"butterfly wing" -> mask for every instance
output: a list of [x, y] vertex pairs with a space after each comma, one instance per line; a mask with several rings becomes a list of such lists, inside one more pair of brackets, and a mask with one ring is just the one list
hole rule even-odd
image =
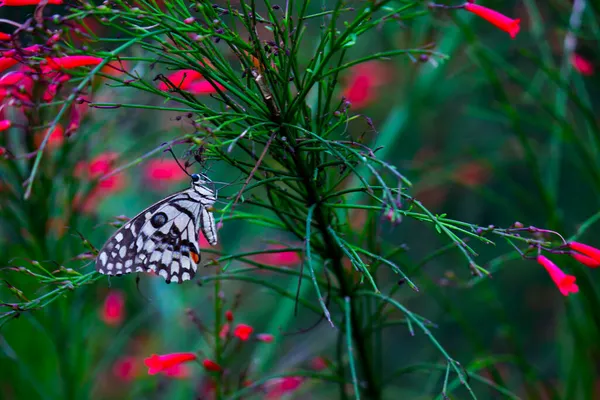
[[108, 275], [120, 275], [133, 272], [145, 272], [152, 271], [161, 276], [169, 283], [173, 281], [179, 283], [194, 278], [200, 258], [198, 239], [199, 230], [204, 228], [201, 216], [207, 213], [213, 215], [206, 210], [212, 203], [203, 201], [195, 189], [189, 189], [170, 196], [144, 210], [118, 230], [107, 242], [99, 253], [96, 263], [96, 268], [98, 272]]

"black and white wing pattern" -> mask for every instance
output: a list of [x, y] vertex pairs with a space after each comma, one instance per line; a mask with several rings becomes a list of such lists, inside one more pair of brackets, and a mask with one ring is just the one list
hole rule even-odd
[[213, 214], [209, 211], [216, 200], [215, 193], [203, 185], [205, 181], [197, 174], [193, 174], [191, 188], [174, 194], [154, 204], [133, 218], [117, 231], [106, 243], [100, 251], [96, 260], [96, 271], [108, 275], [119, 275], [135, 272], [153, 272], [163, 277], [167, 283], [174, 282], [180, 283], [193, 278], [200, 260], [198, 235], [201, 229], [210, 245], [217, 245], [216, 229]]

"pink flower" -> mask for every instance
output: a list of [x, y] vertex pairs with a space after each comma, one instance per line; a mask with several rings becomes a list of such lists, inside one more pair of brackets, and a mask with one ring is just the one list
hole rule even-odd
[[574, 69], [582, 75], [586, 76], [590, 76], [594, 74], [594, 66], [592, 62], [580, 55], [576, 53], [572, 53], [570, 61]]
[[247, 341], [250, 337], [254, 329], [250, 326], [246, 324], [238, 324], [234, 330], [234, 336], [238, 338], [243, 341]]
[[223, 325], [219, 333], [219, 337], [222, 339], [224, 339], [229, 335], [230, 331], [230, 323], [229, 325], [228, 323]]
[[570, 242], [568, 244], [571, 249], [582, 254], [572, 253], [570, 254], [577, 260], [587, 266], [593, 268], [600, 266], [600, 249], [581, 243], [577, 242]]
[[266, 393], [266, 398], [271, 400], [279, 398], [293, 392], [297, 390], [304, 381], [304, 377], [284, 377], [282, 378], [277, 378], [271, 379], [264, 384], [265, 389]]
[[484, 19], [502, 30], [507, 32], [514, 40], [520, 29], [520, 19], [512, 19], [496, 11], [480, 5], [472, 3], [466, 3], [464, 7], [466, 10]]
[[[259, 263], [272, 266], [292, 266], [300, 264], [302, 260], [298, 252], [292, 251], [280, 251], [282, 252], [263, 253], [253, 256], [253, 260]], [[288, 247], [281, 245], [269, 245], [267, 250], [271, 250], [284, 249]]]
[[73, 56], [69, 56], [52, 58], [47, 58], [48, 68], [52, 70], [58, 71], [72, 69], [84, 66], [94, 66], [99, 64], [104, 60], [100, 57], [80, 55]]
[[575, 282], [576, 279], [575, 276], [565, 274], [562, 270], [551, 261], [543, 255], [539, 255], [537, 258], [538, 263], [542, 265], [545, 268], [563, 296], [567, 296], [571, 293], [577, 293], [579, 289]]
[[379, 89], [390, 80], [388, 70], [380, 63], [375, 61], [371, 61], [352, 67], [349, 72], [349, 77], [346, 83], [343, 93], [344, 98], [351, 103], [353, 109], [358, 109], [366, 107], [373, 103], [379, 96]]
[[116, 326], [120, 324], [124, 318], [125, 312], [125, 299], [123, 293], [119, 291], [113, 290], [108, 293], [105, 299], [102, 309], [101, 315], [101, 319], [108, 325]]
[[204, 359], [202, 363], [204, 368], [209, 371], [216, 372], [220, 372], [222, 369], [220, 365], [213, 361], [208, 359]]
[[117, 359], [112, 368], [113, 375], [122, 381], [129, 382], [135, 378], [137, 374], [138, 368], [138, 362], [137, 358], [130, 356], [124, 356], [118, 359]]
[[8, 129], [12, 126], [12, 122], [10, 120], [6, 120], [6, 119], [4, 120], [0, 120], [0, 132], [4, 131]]
[[[26, 6], [37, 5], [42, 1], [40, 0], [0, 0], [0, 7], [5, 6]], [[47, 4], [49, 4], [58, 5], [63, 4], [63, 0], [48, 0]]]
[[176, 72], [168, 76], [167, 79], [171, 84], [170, 85], [164, 82], [160, 82], [157, 89], [164, 91], [168, 91], [175, 88], [189, 92], [196, 95], [201, 95], [217, 93], [216, 87], [220, 90], [225, 90], [225, 88], [218, 83], [212, 84], [205, 79], [199, 72], [191, 69], [185, 69]]
[[186, 173], [181, 169], [175, 160], [169, 159], [152, 159], [146, 165], [144, 171], [146, 178], [153, 187], [157, 189], [161, 189], [164, 183], [178, 182], [186, 179], [187, 177]]
[[163, 372], [180, 364], [187, 362], [192, 361], [197, 359], [196, 354], [187, 352], [189, 353], [175, 353], [162, 355], [158, 355], [154, 354], [144, 360], [145, 365], [149, 368], [148, 375], [154, 375], [160, 372]]
[[256, 337], [257, 340], [260, 341], [267, 343], [271, 343], [273, 342], [275, 338], [274, 335], [265, 333], [260, 333], [262, 334], [257, 334]]

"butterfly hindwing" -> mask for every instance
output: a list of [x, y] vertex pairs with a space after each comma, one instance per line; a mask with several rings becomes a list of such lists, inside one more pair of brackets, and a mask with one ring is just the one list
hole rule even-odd
[[[172, 195], [151, 206], [130, 220], [111, 237], [100, 251], [96, 263], [96, 271], [108, 275], [120, 275], [133, 272], [153, 272], [163, 277], [168, 282], [181, 282], [192, 279], [195, 275], [200, 258], [198, 239], [200, 227], [211, 244], [216, 244], [216, 237], [213, 215], [207, 210], [216, 201], [213, 192], [199, 185], [192, 185], [192, 188]], [[210, 226], [206, 226], [206, 221], [212, 221]]]

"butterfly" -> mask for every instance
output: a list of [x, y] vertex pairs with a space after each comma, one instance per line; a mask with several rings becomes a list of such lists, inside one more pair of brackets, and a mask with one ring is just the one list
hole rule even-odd
[[211, 246], [217, 245], [216, 227], [211, 209], [216, 200], [215, 192], [205, 186], [210, 180], [203, 175], [190, 174], [192, 180], [190, 188], [171, 195], [147, 208], [129, 221], [110, 237], [98, 254], [96, 261], [96, 269], [99, 273], [107, 275], [119, 275], [135, 272], [153, 272], [165, 279], [167, 283], [174, 282], [180, 283], [193, 278], [200, 260], [200, 256], [198, 236], [200, 229]]

